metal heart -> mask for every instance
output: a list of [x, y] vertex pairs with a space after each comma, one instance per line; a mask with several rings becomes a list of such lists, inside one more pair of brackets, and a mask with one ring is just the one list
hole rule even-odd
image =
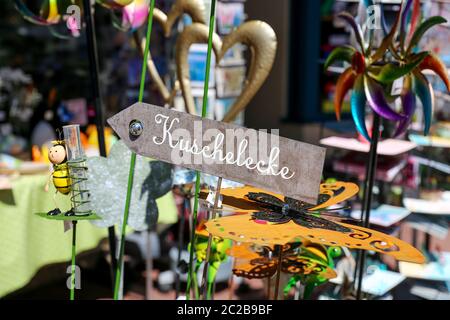
[[[250, 48], [251, 56], [251, 61], [247, 78], [243, 89], [241, 93], [225, 116], [221, 121], [228, 122], [233, 121], [236, 117], [248, 104], [265, 81], [272, 67], [276, 55], [277, 43], [276, 35], [271, 26], [262, 21], [255, 20], [246, 22], [240, 26], [221, 40], [215, 32], [212, 40], [212, 46], [216, 56], [217, 65], [228, 50], [236, 44], [241, 43], [246, 45]], [[191, 89], [189, 72], [188, 55], [190, 46], [195, 43], [208, 43], [208, 26], [197, 23], [191, 25], [186, 27], [177, 39], [176, 48], [176, 54], [177, 76], [179, 81], [186, 107], [189, 113], [195, 114], [195, 104]]]
[[[202, 0], [177, 0], [172, 6], [168, 14], [167, 15], [156, 7], [153, 14], [154, 20], [162, 26], [166, 38], [170, 36], [171, 31], [174, 24], [178, 18], [185, 14], [189, 15], [194, 23], [205, 24], [205, 8]], [[169, 105], [171, 104], [179, 87], [178, 81], [176, 81], [173, 88], [170, 92], [161, 77], [154, 63], [150, 53], [149, 52], [147, 68], [150, 76], [153, 80], [165, 103]], [[145, 44], [145, 36], [140, 42], [138, 38], [135, 39], [137, 45], [141, 51], [141, 55], [143, 55]], [[133, 36], [137, 37], [136, 31]]]

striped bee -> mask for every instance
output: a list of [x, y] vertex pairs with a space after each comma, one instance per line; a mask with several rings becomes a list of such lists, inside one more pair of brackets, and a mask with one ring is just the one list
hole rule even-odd
[[[71, 180], [67, 160], [67, 156], [65, 146], [65, 142], [62, 140], [53, 141], [53, 146], [49, 150], [48, 157], [50, 161], [53, 165], [53, 170], [52, 177], [53, 183], [57, 191], [65, 195], [69, 194], [71, 190]], [[48, 213], [48, 215], [57, 215], [62, 212], [57, 208]]]

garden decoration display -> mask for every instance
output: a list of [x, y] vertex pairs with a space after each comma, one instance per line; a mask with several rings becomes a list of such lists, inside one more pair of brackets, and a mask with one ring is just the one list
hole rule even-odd
[[[329, 185], [322, 184], [318, 205], [313, 205], [262, 190], [250, 187], [222, 190], [223, 206], [228, 206], [237, 211], [243, 210], [252, 213], [243, 213], [211, 220], [206, 223], [207, 230], [211, 235], [229, 239], [239, 242], [249, 242], [263, 245], [270, 244], [283, 245], [290, 242], [308, 241], [329, 246], [341, 246], [350, 248], [375, 251], [390, 255], [397, 259], [417, 263], [422, 263], [426, 260], [419, 251], [407, 243], [393, 237], [374, 230], [340, 222], [339, 216], [333, 217], [325, 208], [348, 198], [344, 197], [338, 198], [340, 194], [351, 197], [359, 190], [355, 184], [338, 182]], [[277, 275], [276, 287], [278, 287], [279, 276]], [[348, 189], [357, 191], [346, 192], [347, 185]]]
[[[307, 247], [314, 248], [310, 251], [317, 250], [313, 247], [323, 247], [323, 246], [306, 242], [299, 242], [295, 243], [291, 243], [281, 246], [261, 246], [246, 244], [238, 245], [229, 250], [228, 254], [237, 260], [233, 268], [233, 273], [237, 276], [244, 277], [249, 279], [258, 278], [268, 278], [269, 291], [268, 298], [270, 297], [270, 279], [277, 271], [280, 264], [282, 272], [294, 275], [295, 279], [299, 279], [298, 277], [320, 277], [326, 279], [334, 278], [338, 275], [325, 263], [314, 256], [310, 256], [304, 253]], [[275, 292], [278, 292], [278, 288], [275, 288]], [[275, 285], [278, 286], [278, 279]]]
[[[264, 132], [259, 132], [254, 130], [199, 117], [168, 109], [141, 103], [137, 103], [107, 120], [113, 129], [130, 149], [142, 155], [179, 165], [188, 168], [219, 176], [243, 183], [249, 183], [287, 194], [298, 199], [302, 199], [312, 202], [316, 201], [325, 153], [323, 148], [291, 140], [281, 137], [274, 137]], [[210, 163], [208, 157], [209, 152], [195, 153], [204, 160], [200, 164], [185, 162], [178, 163], [173, 155], [177, 155], [183, 146], [183, 155], [192, 156], [191, 147], [195, 144], [199, 152], [202, 142], [195, 139], [190, 141], [184, 137], [195, 137], [199, 134], [193, 130], [200, 125], [205, 132], [215, 130], [213, 137], [222, 137], [227, 133], [234, 133], [241, 148], [239, 153], [237, 145], [228, 146], [228, 156], [224, 158], [227, 144], [218, 144], [213, 141], [206, 142], [207, 145], [214, 146], [217, 163]], [[272, 155], [271, 162], [268, 155], [259, 159], [243, 158], [242, 147], [245, 143], [249, 144], [249, 137], [256, 138], [251, 144], [258, 145], [265, 144]], [[180, 130], [186, 135], [174, 145], [172, 134]], [[271, 165], [263, 170], [261, 163], [273, 163], [278, 160], [278, 166]], [[236, 166], [236, 161], [242, 162], [246, 161], [247, 167]], [[272, 138], [278, 142], [276, 148], [270, 145]], [[266, 175], [256, 175], [260, 170], [265, 171]], [[299, 155], [297, 159], [292, 157], [292, 152]], [[248, 165], [259, 161], [260, 166]]]
[[[334, 217], [326, 208], [347, 198], [339, 198], [339, 194], [346, 194], [350, 198], [355, 191], [348, 193], [344, 190], [348, 184], [351, 189], [358, 191], [357, 186], [351, 183], [337, 182], [330, 185], [322, 184], [318, 205], [311, 205], [302, 201], [294, 200], [287, 200], [285, 196], [251, 187], [222, 190], [223, 206], [227, 206], [238, 212], [242, 210], [241, 214], [219, 218], [206, 223], [206, 228], [212, 235], [231, 239], [240, 242], [249, 242], [264, 245], [269, 243], [283, 245], [289, 242], [307, 240], [312, 242], [330, 246], [342, 246], [354, 249], [371, 250], [390, 255], [397, 259], [417, 263], [424, 263], [424, 257], [418, 250], [403, 241], [377, 231], [342, 222], [339, 216]], [[251, 194], [263, 194], [267, 194], [267, 200], [259, 201], [250, 200]]]
[[[81, 13], [81, 0], [42, 0], [39, 13], [35, 13], [31, 11], [24, 0], [14, 0], [16, 8], [25, 20], [38, 25], [47, 26], [52, 34], [57, 37], [65, 39], [72, 36], [78, 37], [81, 26], [74, 13]], [[54, 29], [54, 27], [60, 24], [65, 24], [70, 32], [70, 35], [66, 35], [59, 32]]]
[[284, 289], [284, 294], [287, 295], [292, 288], [296, 286], [299, 281], [304, 286], [303, 299], [309, 299], [315, 287], [325, 283], [329, 280], [337, 276], [335, 270], [332, 278], [329, 273], [323, 272], [323, 270], [334, 269], [334, 259], [339, 257], [342, 253], [341, 247], [332, 246], [328, 248], [320, 244], [306, 241], [300, 248], [299, 257], [306, 260], [311, 264], [318, 266], [313, 270], [316, 272], [306, 273], [302, 273], [294, 275], [290, 279]]
[[78, 125], [63, 126], [64, 136], [64, 141], [56, 141], [49, 151], [49, 160], [54, 166], [54, 170], [52, 174], [53, 183], [57, 191], [63, 194], [70, 194], [71, 205], [71, 209], [63, 214], [58, 207], [48, 212], [43, 212], [35, 213], [39, 216], [47, 219], [63, 221], [70, 221], [72, 224], [72, 251], [70, 299], [75, 300], [75, 282], [76, 284], [75, 271], [76, 243], [76, 233], [77, 221], [82, 220], [95, 220], [100, 218], [90, 208], [89, 190], [87, 187], [87, 181], [86, 170], [87, 172], [86, 160], [80, 139], [80, 133]]
[[[201, 265], [208, 259], [209, 269], [207, 283], [207, 294], [206, 292], [207, 299], [211, 299], [213, 293], [213, 289], [216, 276], [220, 266], [227, 258], [227, 251], [231, 248], [232, 244], [231, 240], [214, 237], [212, 241], [210, 254], [207, 258], [207, 251], [209, 235], [204, 228], [204, 224], [200, 223], [196, 231], [197, 238], [194, 247], [196, 259], [195, 269], [194, 267], [195, 274], [198, 274]], [[192, 279], [196, 299], [198, 299], [200, 295], [199, 294], [196, 275]]]
[[[358, 44], [358, 48], [350, 46], [338, 47], [331, 52], [325, 63], [325, 70], [336, 61], [345, 61], [351, 64], [338, 78], [334, 103], [336, 116], [339, 120], [343, 101], [347, 92], [352, 90], [351, 101], [350, 99], [352, 115], [358, 132], [370, 142], [371, 138], [365, 126], [365, 108], [367, 103], [377, 115], [385, 119], [398, 122], [395, 136], [401, 135], [408, 127], [415, 111], [417, 95], [422, 104], [424, 117], [424, 135], [428, 134], [432, 119], [433, 105], [433, 90], [430, 84], [422, 72], [428, 69], [436, 73], [444, 82], [450, 92], [450, 83], [445, 66], [438, 56], [431, 52], [418, 52], [414, 50], [427, 30], [446, 21], [443, 17], [435, 16], [427, 19], [419, 24], [418, 19], [419, 12], [415, 11], [407, 26], [407, 18], [410, 13], [411, 5], [413, 0], [408, 0], [401, 7], [389, 33], [384, 37], [378, 47], [371, 43], [373, 39], [365, 40], [360, 27], [352, 16], [347, 13], [342, 13], [337, 16], [348, 22], [352, 28]], [[403, 79], [403, 88], [399, 95], [393, 95], [391, 91], [393, 82], [399, 79]], [[398, 98], [402, 101], [402, 112], [396, 112], [389, 104]]]

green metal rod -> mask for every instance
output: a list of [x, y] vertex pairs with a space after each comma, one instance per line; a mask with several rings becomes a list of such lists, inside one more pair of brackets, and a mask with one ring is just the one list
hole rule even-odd
[[75, 265], [76, 255], [76, 229], [77, 221], [73, 220], [75, 221], [72, 221], [73, 228], [72, 229], [72, 249], [71, 270], [71, 279], [70, 296], [70, 300], [75, 300], [75, 296], [76, 276], [75, 270], [76, 264]]
[[[133, 183], [136, 159], [136, 154], [132, 151], [130, 162], [130, 168], [129, 173], [125, 207], [124, 212], [124, 216], [122, 224], [121, 240], [120, 242], [119, 255], [117, 263], [117, 268], [115, 277], [114, 300], [118, 300], [120, 288], [120, 284], [122, 273], [126, 229], [129, 213]], [[148, 23], [147, 28], [145, 48], [143, 56], [143, 62], [142, 66], [141, 75], [139, 95], [138, 101], [142, 102], [144, 93], [146, 73], [150, 42], [152, 28], [154, 5], [155, 7], [155, 0], [151, 0], [148, 17]]]
[[207, 293], [207, 300], [211, 300], [212, 295], [213, 287], [214, 282], [208, 282]]
[[[206, 65], [203, 95], [202, 108], [202, 118], [206, 116], [207, 112], [208, 98], [209, 81], [210, 73], [211, 58], [212, 48], [212, 40], [214, 32], [215, 14], [216, 0], [212, 0], [211, 3], [210, 15], [209, 28], [208, 43]], [[191, 231], [191, 245], [189, 255], [189, 266], [187, 284], [186, 293], [186, 297], [189, 301], [190, 297], [191, 279], [193, 276], [193, 256], [194, 246], [196, 239], [195, 235], [195, 231], [197, 223], [198, 207], [199, 194], [200, 190], [200, 173], [198, 170], [196, 174], [195, 195], [194, 198], [193, 219]]]

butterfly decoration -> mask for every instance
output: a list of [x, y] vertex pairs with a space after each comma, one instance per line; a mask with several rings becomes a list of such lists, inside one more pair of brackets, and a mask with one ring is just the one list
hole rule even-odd
[[[406, 0], [401, 6], [394, 23], [379, 45], [375, 50], [372, 35], [367, 42], [364, 38], [361, 27], [351, 15], [345, 12], [337, 15], [351, 26], [359, 47], [343, 46], [335, 48], [329, 55], [324, 66], [325, 70], [337, 61], [345, 61], [351, 65], [338, 77], [334, 102], [336, 116], [339, 121], [343, 101], [347, 93], [352, 90], [350, 101], [352, 116], [357, 130], [366, 140], [370, 141], [370, 137], [365, 124], [365, 108], [367, 102], [375, 113], [385, 119], [397, 122], [397, 127], [394, 135], [398, 136], [406, 130], [410, 123], [416, 107], [416, 95], [422, 103], [424, 116], [424, 135], [428, 134], [431, 123], [433, 108], [433, 89], [421, 71], [428, 69], [440, 76], [450, 92], [450, 83], [445, 66], [438, 56], [428, 51], [418, 52], [413, 51], [427, 30], [432, 27], [446, 22], [445, 18], [438, 16], [431, 17], [418, 25], [418, 18], [420, 10], [417, 10], [420, 0]], [[399, 79], [403, 79], [403, 87], [399, 95], [391, 95], [393, 82]], [[399, 97], [403, 108], [401, 112], [397, 112], [389, 105]], [[409, 26], [409, 34], [407, 21], [413, 1], [414, 7]], [[386, 25], [382, 14], [383, 26]]]
[[[334, 260], [343, 254], [341, 248], [333, 246], [329, 247], [323, 246], [323, 245], [306, 241], [302, 244], [299, 255], [325, 268], [334, 269]], [[296, 274], [291, 277], [283, 290], [286, 296], [292, 288], [300, 281], [305, 287], [303, 298], [308, 299], [311, 295], [314, 288], [327, 282], [330, 278], [326, 273], [314, 272], [316, 273], [302, 274]], [[336, 273], [334, 273], [334, 277], [336, 277]]]
[[[328, 183], [320, 185], [320, 191], [317, 204], [310, 204], [306, 202], [287, 197], [282, 200], [281, 197], [272, 193], [259, 190], [255, 192], [250, 189], [235, 188], [230, 190], [250, 190], [243, 197], [250, 206], [249, 210], [255, 220], [268, 222], [274, 224], [281, 224], [291, 221], [302, 226], [329, 229], [344, 232], [349, 232], [349, 229], [335, 223], [331, 220], [343, 221], [348, 220], [357, 222], [357, 220], [340, 216], [332, 213], [345, 208], [342, 207], [333, 209], [326, 209], [326, 208], [346, 200], [352, 197], [357, 193], [359, 189], [357, 185], [352, 183], [337, 182], [335, 183]], [[221, 195], [227, 199], [226, 203], [230, 203], [230, 198], [227, 191], [223, 190]], [[237, 203], [237, 207], [233, 207], [239, 211], [245, 211], [245, 207]], [[201, 198], [204, 198], [205, 192], [201, 192]], [[327, 217], [328, 219], [322, 218]]]
[[279, 250], [281, 250], [281, 271], [291, 274], [316, 275], [329, 279], [336, 277], [336, 273], [325, 264], [318, 260], [301, 254], [301, 249], [304, 243], [299, 242], [295, 243], [289, 243], [280, 247], [264, 246], [259, 246], [244, 244], [235, 246], [229, 250], [228, 254], [236, 259], [237, 262], [233, 268], [233, 273], [237, 276], [244, 277], [249, 279], [258, 278], [266, 278], [271, 277], [276, 273], [279, 261], [277, 257], [280, 253]]
[[[296, 201], [286, 200], [284, 196], [247, 186], [242, 188], [226, 189], [221, 191], [223, 208], [228, 207], [237, 212], [237, 214], [214, 219], [207, 222], [206, 227], [208, 232], [215, 236], [231, 239], [238, 242], [246, 242], [264, 245], [271, 244], [283, 245], [290, 242], [308, 241], [328, 246], [341, 246], [356, 249], [371, 250], [390, 255], [397, 259], [418, 263], [423, 263], [425, 259], [422, 253], [407, 243], [401, 240], [374, 230], [343, 222], [341, 217], [332, 215], [328, 210], [321, 210], [349, 198], [358, 192], [358, 188], [356, 184], [337, 181], [330, 184], [320, 184], [319, 205], [300, 203]], [[250, 200], [248, 195], [252, 193], [259, 194], [268, 194], [278, 199], [265, 196], [263, 202]], [[291, 203], [295, 203], [296, 210], [291, 210]], [[289, 205], [289, 208], [283, 210], [281, 206]], [[303, 211], [299, 210], [299, 205]]]
[[[309, 228], [320, 228], [344, 232], [350, 232], [350, 229], [320, 216], [326, 216], [330, 219], [344, 220], [343, 217], [333, 214], [331, 209], [327, 209], [322, 206], [325, 202], [329, 205], [345, 200], [355, 195], [359, 188], [354, 184], [345, 184], [337, 183], [335, 184], [323, 184], [321, 192], [318, 198], [318, 205], [315, 205], [288, 197], [284, 197], [284, 201], [273, 195], [263, 192], [249, 192], [246, 196], [246, 198], [257, 203], [263, 207], [263, 211], [251, 213], [254, 220], [265, 221], [276, 224], [285, 223], [292, 221], [297, 224]], [[340, 194], [342, 196], [337, 198]]]

